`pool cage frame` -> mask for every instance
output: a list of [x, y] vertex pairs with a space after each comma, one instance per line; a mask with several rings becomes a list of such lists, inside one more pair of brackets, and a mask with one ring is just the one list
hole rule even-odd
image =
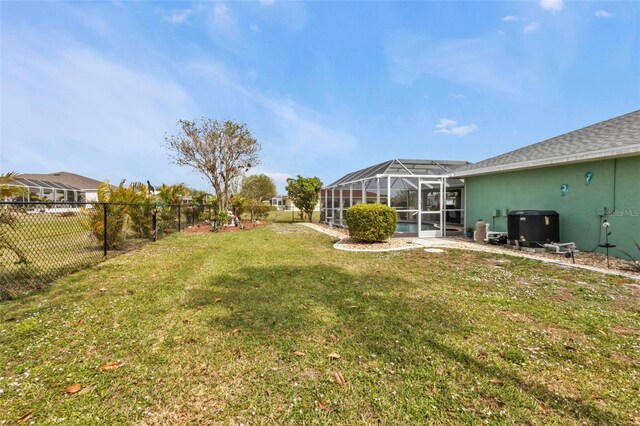
[[321, 221], [331, 226], [346, 227], [346, 211], [350, 206], [362, 203], [382, 203], [396, 209], [398, 220], [395, 236], [400, 237], [416, 236], [421, 237], [443, 237], [449, 235], [461, 235], [464, 230], [464, 214], [465, 208], [464, 181], [450, 176], [452, 171], [469, 163], [461, 161], [406, 160], [395, 159], [351, 173], [322, 189], [320, 196], [320, 205]]
[[61, 202], [84, 203], [86, 200], [86, 191], [63, 183], [28, 178], [17, 177], [9, 182], [7, 186], [22, 188], [26, 192], [15, 197], [11, 200], [0, 200], [1, 201], [18, 201], [22, 202], [41, 201]]

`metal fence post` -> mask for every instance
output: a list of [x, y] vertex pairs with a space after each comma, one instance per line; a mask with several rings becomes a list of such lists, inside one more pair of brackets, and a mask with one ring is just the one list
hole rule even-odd
[[181, 230], [181, 206], [182, 205], [178, 204], [178, 232], [182, 231]]
[[157, 238], [157, 210], [155, 207], [152, 212], [153, 213], [152, 218], [152, 236], [153, 242], [156, 242]]
[[103, 203], [103, 253], [106, 258], [107, 255], [107, 229], [108, 205], [105, 203]]

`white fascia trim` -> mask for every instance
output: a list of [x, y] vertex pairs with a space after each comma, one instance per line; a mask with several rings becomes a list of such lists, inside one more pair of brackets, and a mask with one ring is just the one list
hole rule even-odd
[[531, 168], [539, 168], [557, 165], [586, 162], [596, 160], [602, 160], [620, 157], [626, 157], [640, 155], [640, 144], [633, 145], [615, 149], [608, 149], [566, 156], [527, 161], [505, 165], [500, 165], [480, 168], [476, 170], [464, 171], [458, 173], [454, 172], [449, 176], [456, 177], [463, 177], [520, 170]]

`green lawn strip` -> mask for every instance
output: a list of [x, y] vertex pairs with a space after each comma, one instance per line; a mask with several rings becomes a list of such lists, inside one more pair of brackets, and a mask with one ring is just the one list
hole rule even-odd
[[[308, 222], [308, 218], [301, 219], [298, 211], [293, 212], [289, 210], [290, 211], [282, 211], [278, 210], [269, 213], [267, 220], [274, 223], [290, 223], [294, 222], [297, 223]], [[318, 223], [320, 219], [320, 211], [314, 211], [312, 218], [312, 222]]]
[[[555, 267], [523, 259], [455, 251], [439, 255], [419, 251], [388, 253], [348, 253], [332, 250], [330, 238], [294, 225], [276, 225], [245, 232], [172, 236], [61, 280], [41, 292], [0, 304], [0, 420], [12, 421], [32, 410], [37, 421], [51, 422], [64, 418], [66, 423], [141, 422], [151, 424], [220, 422], [225, 423], [464, 423], [631, 423], [639, 417], [638, 289], [618, 278]], [[74, 383], [96, 388], [83, 395], [64, 395], [60, 390]], [[97, 367], [111, 361], [122, 361], [122, 368], [102, 373]], [[347, 385], [337, 385], [334, 372], [341, 371]], [[329, 353], [339, 353], [339, 359], [326, 358]]]

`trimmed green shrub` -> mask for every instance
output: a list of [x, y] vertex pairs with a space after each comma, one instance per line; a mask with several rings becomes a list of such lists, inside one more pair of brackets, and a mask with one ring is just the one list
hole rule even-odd
[[349, 234], [353, 239], [368, 242], [378, 242], [386, 240], [392, 236], [396, 228], [397, 217], [395, 209], [382, 204], [358, 204], [347, 209], [346, 214], [346, 218]]

